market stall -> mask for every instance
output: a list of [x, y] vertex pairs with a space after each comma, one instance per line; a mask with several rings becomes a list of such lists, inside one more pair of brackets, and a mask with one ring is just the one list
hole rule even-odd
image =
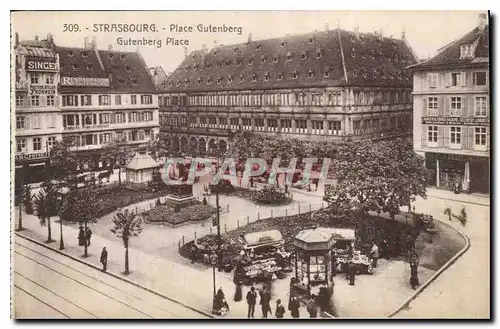
[[283, 246], [284, 242], [283, 238], [280, 232], [275, 229], [270, 231], [256, 232], [247, 234], [240, 237], [243, 248], [243, 253], [242, 258], [248, 261], [241, 264], [237, 264], [234, 278], [235, 282], [241, 282], [248, 284], [264, 281], [268, 281], [272, 279], [274, 274], [278, 278], [285, 278], [284, 272], [289, 268], [289, 254], [283, 251], [281, 247]]
[[347, 268], [347, 263], [350, 258], [355, 265], [357, 274], [366, 273], [373, 274], [373, 269], [371, 259], [366, 255], [362, 254], [360, 250], [356, 250], [354, 245], [355, 237], [355, 233], [354, 229], [324, 228], [324, 232], [330, 233], [334, 241], [332, 249], [332, 260], [336, 267], [336, 272], [345, 272]]

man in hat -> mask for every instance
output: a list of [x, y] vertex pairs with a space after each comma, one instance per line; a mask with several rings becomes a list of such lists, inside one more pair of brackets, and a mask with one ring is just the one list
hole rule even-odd
[[103, 247], [100, 258], [100, 261], [103, 266], [103, 267], [102, 271], [105, 272], [107, 271], [107, 267], [108, 251], [107, 253], [106, 247]]

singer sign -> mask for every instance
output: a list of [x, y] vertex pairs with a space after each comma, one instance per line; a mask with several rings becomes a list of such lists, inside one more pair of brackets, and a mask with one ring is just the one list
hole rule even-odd
[[29, 71], [46, 71], [50, 72], [59, 71], [59, 65], [56, 60], [57, 59], [47, 58], [27, 58], [26, 61], [26, 70]]

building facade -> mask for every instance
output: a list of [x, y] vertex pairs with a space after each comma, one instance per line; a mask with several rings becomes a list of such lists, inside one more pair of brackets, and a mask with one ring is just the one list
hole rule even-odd
[[464, 36], [441, 49], [435, 57], [411, 67], [413, 71], [414, 94], [414, 149], [426, 158], [426, 166], [432, 170], [431, 184], [438, 187], [452, 190], [456, 189], [473, 192], [489, 193], [490, 117], [489, 33], [486, 15], [480, 15], [479, 25]]
[[[56, 46], [50, 34], [45, 41], [19, 41], [16, 47], [16, 63], [20, 62], [20, 67], [16, 71], [16, 169], [25, 168], [17, 171], [27, 181], [38, 181], [44, 178], [43, 169], [35, 172], [29, 167], [37, 166], [46, 168], [50, 160], [48, 156], [51, 146], [56, 139], [68, 138], [74, 142], [74, 150], [86, 160], [82, 170], [93, 170], [102, 169], [107, 165], [99, 162], [100, 150], [104, 145], [116, 140], [126, 143], [132, 147], [147, 142], [159, 132], [158, 99], [149, 69], [138, 52], [126, 52], [97, 49], [95, 39], [89, 42], [86, 38], [84, 48]], [[39, 162], [26, 167], [26, 161], [35, 161]], [[37, 57], [30, 56], [33, 52]]]
[[301, 139], [335, 141], [388, 138], [396, 136], [410, 136], [412, 129], [412, 86], [411, 75], [405, 68], [418, 60], [404, 38], [400, 39], [385, 37], [380, 33], [364, 33], [325, 28], [325, 31], [273, 39], [252, 41], [251, 35], [246, 43], [228, 46], [217, 46], [210, 50], [205, 48], [186, 54], [185, 59], [160, 88], [159, 100], [161, 133], [168, 135], [182, 151], [195, 148], [202, 152], [209, 152], [214, 149], [225, 150], [232, 132], [246, 130], [271, 135], [284, 135]]

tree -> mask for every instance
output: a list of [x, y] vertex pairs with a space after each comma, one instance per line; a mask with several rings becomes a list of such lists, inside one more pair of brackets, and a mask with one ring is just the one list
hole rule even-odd
[[[102, 203], [100, 196], [101, 191], [99, 187], [91, 186], [87, 186], [78, 190], [71, 190], [66, 198], [66, 201], [64, 206], [65, 214], [72, 218], [77, 218], [80, 225], [84, 225], [84, 229], [87, 230], [88, 224], [96, 222], [101, 212]], [[84, 257], [88, 257], [88, 247], [86, 243], [84, 246]]]
[[23, 230], [22, 219], [22, 207], [24, 204], [27, 214], [32, 213], [32, 202], [33, 196], [31, 192], [31, 186], [28, 184], [16, 184], [15, 201], [19, 208], [19, 219], [17, 231]]
[[[51, 217], [58, 215], [61, 208], [61, 200], [59, 192], [59, 187], [53, 182], [49, 180], [42, 183], [41, 188], [42, 188], [36, 196], [35, 199], [35, 207], [37, 211], [37, 215], [40, 220], [41, 225], [43, 226], [47, 225], [48, 231], [48, 237], [46, 242], [49, 243], [53, 242], [51, 232]], [[61, 237], [62, 235], [62, 227], [61, 229]]]
[[70, 186], [76, 186], [77, 180], [78, 167], [81, 165], [81, 161], [74, 150], [71, 149], [75, 147], [74, 142], [67, 138], [56, 141], [50, 149], [50, 170], [51, 178], [59, 180], [66, 180]]
[[130, 211], [126, 209], [122, 211], [120, 209], [113, 218], [113, 222], [115, 227], [110, 230], [118, 237], [122, 239], [125, 249], [125, 274], [127, 275], [130, 273], [129, 268], [129, 241], [132, 236], [137, 236], [143, 231], [141, 219], [134, 211]]
[[165, 137], [156, 136], [156, 137], [149, 142], [147, 146], [147, 151], [150, 156], [156, 161], [168, 155], [168, 146], [166, 142], [165, 141]]
[[110, 163], [111, 169], [113, 172], [116, 165], [119, 171], [118, 174], [119, 181], [119, 185], [121, 185], [121, 173], [122, 169], [135, 153], [135, 149], [127, 147], [125, 139], [116, 141], [106, 144], [103, 148], [102, 147], [100, 160], [105, 163]]

